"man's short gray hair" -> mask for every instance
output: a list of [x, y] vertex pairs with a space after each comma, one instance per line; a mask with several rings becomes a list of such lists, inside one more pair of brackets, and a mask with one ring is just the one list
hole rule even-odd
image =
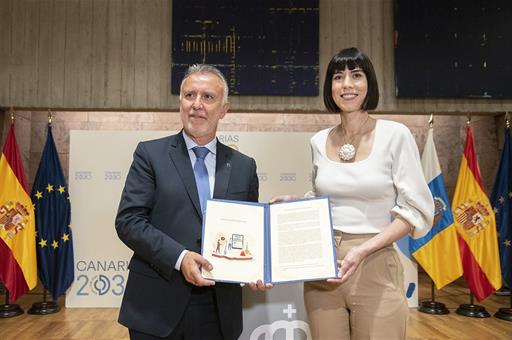
[[223, 84], [223, 89], [224, 87], [222, 102], [227, 104], [228, 100], [229, 89], [227, 82], [224, 76], [220, 70], [214, 66], [206, 64], [193, 64], [188, 68], [182, 81], [180, 85], [180, 100], [181, 96], [182, 88], [183, 84], [186, 79], [193, 74], [199, 73], [201, 74], [210, 73], [215, 75], [220, 78]]

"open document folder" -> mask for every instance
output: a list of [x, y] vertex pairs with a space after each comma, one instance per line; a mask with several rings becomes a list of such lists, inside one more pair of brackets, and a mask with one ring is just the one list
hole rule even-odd
[[315, 198], [269, 204], [211, 199], [207, 201], [206, 214], [203, 222], [202, 255], [213, 264], [213, 271], [202, 270], [202, 275], [206, 278], [224, 282], [255, 282], [260, 279], [267, 283], [275, 284], [288, 282], [318, 280], [336, 277], [338, 273], [328, 197]]

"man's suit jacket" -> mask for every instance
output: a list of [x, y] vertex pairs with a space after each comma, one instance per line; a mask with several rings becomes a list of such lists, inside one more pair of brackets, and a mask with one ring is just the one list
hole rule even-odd
[[[202, 228], [202, 214], [192, 166], [182, 133], [156, 140], [139, 143], [134, 153], [134, 159], [127, 177], [116, 219], [116, 229], [119, 237], [134, 253], [129, 265], [130, 271], [119, 316], [119, 322], [131, 329], [161, 337], [169, 335], [179, 322], [189, 301], [192, 287], [184, 278], [180, 271], [173, 269], [179, 256], [184, 249], [200, 253]], [[258, 201], [258, 180], [255, 160], [217, 141], [215, 185], [213, 197], [232, 200]], [[242, 330], [241, 289], [239, 285], [216, 283], [215, 290], [222, 332], [226, 339], [237, 339]]]

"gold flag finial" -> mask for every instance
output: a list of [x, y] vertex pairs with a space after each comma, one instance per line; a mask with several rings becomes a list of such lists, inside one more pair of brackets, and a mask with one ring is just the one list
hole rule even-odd
[[49, 110], [48, 108], [48, 123], [51, 127], [53, 115], [50, 108]]
[[12, 104], [10, 107], [10, 114], [11, 124], [13, 124], [15, 119], [14, 110]]
[[505, 114], [505, 125], [507, 129], [510, 129], [510, 116], [508, 110]]
[[467, 114], [467, 122], [466, 122], [468, 126], [471, 122], [471, 114]]
[[430, 116], [428, 123], [429, 123], [430, 128], [433, 128], [434, 120], [433, 112]]

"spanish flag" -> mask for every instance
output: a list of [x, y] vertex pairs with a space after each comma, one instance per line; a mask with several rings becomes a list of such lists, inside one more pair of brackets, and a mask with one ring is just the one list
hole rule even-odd
[[465, 148], [456, 185], [452, 206], [464, 273], [463, 274], [469, 288], [479, 302], [502, 286], [495, 217], [493, 210], [483, 188], [481, 176], [475, 152], [472, 130], [468, 123], [466, 130], [467, 134]]
[[18, 297], [37, 286], [37, 268], [35, 242], [35, 226], [34, 211], [15, 137], [13, 121], [10, 128], [0, 159], [0, 279], [10, 293], [10, 302], [15, 301]]

